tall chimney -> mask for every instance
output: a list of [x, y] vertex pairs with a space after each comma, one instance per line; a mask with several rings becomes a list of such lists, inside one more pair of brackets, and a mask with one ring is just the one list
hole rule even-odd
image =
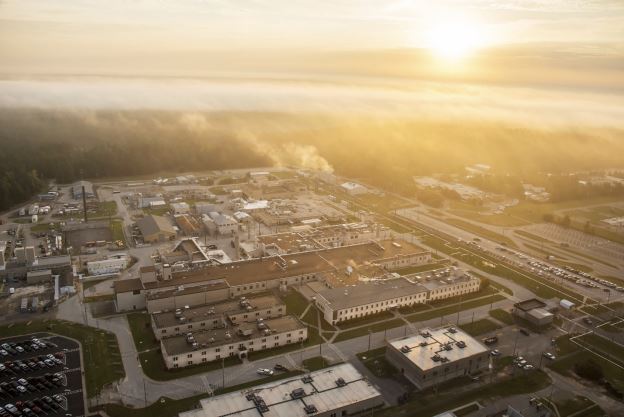
[[88, 221], [87, 211], [86, 198], [85, 186], [83, 184], [82, 187], [82, 198], [83, 202], [84, 220], [86, 224]]

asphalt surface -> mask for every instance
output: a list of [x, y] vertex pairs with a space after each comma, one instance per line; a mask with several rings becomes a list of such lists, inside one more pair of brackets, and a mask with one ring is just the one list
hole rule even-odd
[[28, 335], [0, 340], [0, 344], [13, 342], [18, 344], [31, 341], [34, 336], [44, 342], [52, 342], [56, 347], [52, 346], [33, 351], [27, 351], [2, 357], [2, 361], [6, 365], [10, 362], [21, 361], [25, 363], [41, 356], [58, 354], [62, 363], [40, 369], [26, 371], [22, 370], [15, 371], [8, 369], [0, 374], [0, 383], [12, 384], [22, 378], [30, 382], [32, 378], [43, 377], [47, 374], [60, 373], [62, 385], [58, 386], [46, 387], [42, 389], [30, 388], [27, 392], [14, 395], [8, 394], [9, 398], [4, 397], [0, 401], [0, 405], [4, 407], [8, 403], [15, 405], [20, 409], [20, 402], [40, 400], [44, 397], [51, 397], [58, 395], [62, 396], [60, 403], [56, 402], [60, 407], [47, 411], [43, 410], [37, 415], [44, 416], [65, 416], [79, 417], [85, 415], [85, 400], [82, 373], [80, 347], [78, 343], [65, 337], [42, 333]]

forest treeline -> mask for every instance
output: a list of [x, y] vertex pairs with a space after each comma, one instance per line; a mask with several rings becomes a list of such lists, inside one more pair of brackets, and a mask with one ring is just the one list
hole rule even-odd
[[[43, 189], [47, 180], [54, 179], [59, 183], [67, 183], [82, 178], [98, 178], [172, 172], [267, 166], [274, 164], [286, 164], [321, 169], [333, 168], [337, 173], [407, 194], [414, 193], [413, 175], [462, 173], [465, 165], [480, 163], [491, 165], [495, 177], [474, 184], [493, 191], [500, 189], [513, 195], [521, 195], [520, 180], [539, 183], [546, 173], [560, 174], [575, 171], [623, 167], [624, 137], [622, 131], [615, 129], [540, 129], [470, 121], [435, 122], [430, 120], [390, 119], [340, 115], [229, 112], [197, 113], [143, 111], [103, 111], [4, 109], [0, 114], [0, 210], [24, 200]], [[568, 190], [578, 187], [564, 175], [559, 183], [569, 182]]]

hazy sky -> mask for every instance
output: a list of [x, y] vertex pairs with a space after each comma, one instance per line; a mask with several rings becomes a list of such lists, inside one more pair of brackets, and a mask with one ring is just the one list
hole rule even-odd
[[[517, 119], [546, 115], [557, 121], [587, 122], [610, 125], [623, 123], [624, 67], [624, 0], [396, 0], [315, 0], [0, 0], [0, 107], [59, 107], [232, 109], [297, 110], [304, 107], [316, 111], [330, 109], [402, 111], [423, 115], [461, 113]], [[162, 76], [194, 78], [188, 82], [162, 82]], [[462, 59], [446, 60], [440, 57], [458, 52]], [[98, 75], [98, 80], [78, 77]]]

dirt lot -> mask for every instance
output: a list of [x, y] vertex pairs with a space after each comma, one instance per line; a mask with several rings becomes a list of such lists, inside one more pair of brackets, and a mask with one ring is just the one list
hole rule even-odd
[[65, 232], [66, 240], [70, 246], [75, 248], [79, 248], [87, 242], [94, 241], [112, 241], [112, 233], [109, 227], [99, 227], [95, 228], [80, 230], [74, 230]]

